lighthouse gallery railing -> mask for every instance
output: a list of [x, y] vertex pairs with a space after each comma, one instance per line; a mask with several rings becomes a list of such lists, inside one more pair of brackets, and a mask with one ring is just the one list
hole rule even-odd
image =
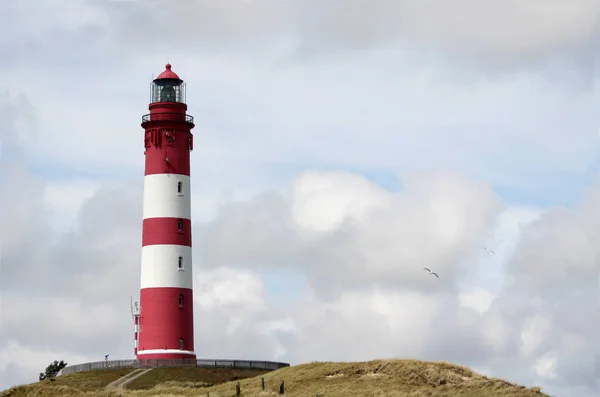
[[109, 369], [116, 369], [123, 368], [128, 369], [151, 368], [191, 367], [212, 368], [247, 369], [265, 370], [270, 371], [290, 366], [290, 364], [281, 362], [265, 361], [229, 360], [219, 360], [197, 359], [196, 360], [176, 359], [170, 360], [164, 359], [162, 360], [117, 360], [92, 362], [74, 365], [65, 367], [60, 373], [63, 374]]
[[173, 121], [184, 121], [190, 123], [194, 123], [194, 117], [190, 115], [186, 114], [178, 113], [153, 113], [147, 114], [142, 116], [142, 121], [143, 123], [151, 121], [162, 121], [166, 120]]

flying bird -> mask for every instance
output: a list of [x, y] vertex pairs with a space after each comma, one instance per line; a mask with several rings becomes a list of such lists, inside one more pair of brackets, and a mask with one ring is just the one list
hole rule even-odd
[[494, 251], [489, 249], [486, 247], [484, 247], [485, 251], [489, 252], [493, 254], [495, 254], [495, 252]]
[[439, 278], [438, 274], [434, 272], [432, 272], [429, 268], [425, 268], [423, 269], [429, 272], [429, 274], [433, 274], [434, 275], [438, 278]]

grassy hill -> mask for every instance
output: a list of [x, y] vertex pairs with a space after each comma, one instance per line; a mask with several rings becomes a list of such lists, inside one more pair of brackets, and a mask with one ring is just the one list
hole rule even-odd
[[[131, 370], [109, 370], [71, 374], [58, 377], [54, 383], [47, 381], [16, 387], [0, 393], [0, 397], [57, 397], [61, 396], [102, 397], [206, 396], [207, 391], [213, 397], [226, 397], [235, 396], [235, 384], [240, 382], [242, 396], [277, 396], [280, 382], [285, 381], [285, 396], [296, 397], [314, 396], [318, 393], [320, 397], [348, 396], [375, 397], [435, 397], [497, 397], [549, 397], [537, 388], [528, 388], [497, 379], [477, 374], [467, 368], [440, 362], [435, 363], [411, 360], [377, 360], [369, 362], [349, 363], [310, 363], [286, 368], [266, 373], [248, 370], [206, 369], [186, 368], [154, 369], [138, 378], [128, 385], [126, 390], [104, 389], [111, 382], [127, 374]], [[261, 391], [261, 377], [265, 378], [265, 391]]]

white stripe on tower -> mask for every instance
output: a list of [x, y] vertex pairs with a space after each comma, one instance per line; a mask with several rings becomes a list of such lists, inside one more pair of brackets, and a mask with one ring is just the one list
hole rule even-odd
[[189, 175], [167, 174], [153, 174], [145, 176], [144, 181], [143, 212], [143, 219], [156, 218], [176, 218], [191, 219], [190, 180]]
[[150, 288], [171, 287], [193, 289], [192, 266], [192, 248], [188, 246], [164, 244], [162, 245], [149, 245], [142, 247], [142, 271], [141, 288]]

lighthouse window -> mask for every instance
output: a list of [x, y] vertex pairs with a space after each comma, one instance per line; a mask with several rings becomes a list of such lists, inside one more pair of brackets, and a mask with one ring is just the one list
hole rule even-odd
[[184, 339], [182, 338], [180, 338], [179, 343], [179, 349], [182, 350], [184, 349]]
[[183, 195], [182, 188], [182, 182], [178, 182], [177, 187], [177, 192], [179, 195]]
[[183, 259], [180, 255], [178, 258], [178, 268], [181, 269], [183, 268]]
[[178, 221], [178, 231], [183, 231], [183, 222], [180, 218]]
[[179, 305], [180, 307], [183, 306], [183, 295], [179, 295]]

